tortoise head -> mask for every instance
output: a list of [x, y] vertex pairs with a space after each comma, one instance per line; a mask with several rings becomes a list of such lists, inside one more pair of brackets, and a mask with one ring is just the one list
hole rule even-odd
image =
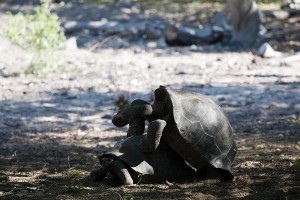
[[128, 112], [126, 108], [125, 108], [123, 109], [122, 109], [113, 117], [112, 122], [115, 126], [119, 127], [123, 127], [127, 125], [129, 122], [130, 117], [128, 116]]
[[105, 167], [110, 165], [110, 163], [111, 165], [114, 160], [114, 159], [109, 157], [105, 157], [100, 160], [100, 164]]
[[164, 101], [166, 98], [168, 93], [165, 87], [160, 85], [160, 86], [159, 88], [155, 90], [154, 95], [155, 93], [155, 100], [158, 101]]

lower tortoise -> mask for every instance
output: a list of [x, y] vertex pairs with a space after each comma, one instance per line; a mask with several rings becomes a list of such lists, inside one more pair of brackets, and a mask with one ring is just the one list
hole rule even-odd
[[155, 151], [148, 153], [141, 152], [139, 145], [144, 136], [141, 135], [136, 135], [129, 137], [119, 143], [112, 152], [102, 154], [98, 157], [102, 166], [102, 167], [91, 172], [91, 178], [95, 180], [101, 180], [109, 174], [113, 175], [122, 181], [126, 185], [130, 185], [140, 183], [160, 182], [167, 181], [174, 181], [196, 174], [195, 170], [188, 166], [182, 158], [178, 155], [164, 142], [160, 143]]

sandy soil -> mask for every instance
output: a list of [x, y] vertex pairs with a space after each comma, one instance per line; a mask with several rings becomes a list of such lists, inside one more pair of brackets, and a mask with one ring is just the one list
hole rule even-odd
[[[28, 75], [14, 76], [15, 72], [19, 73], [27, 67], [33, 54], [11, 45], [0, 53], [0, 69], [8, 74], [0, 77], [0, 199], [300, 199], [300, 169], [296, 162], [300, 155], [300, 72], [298, 62], [287, 62], [286, 57], [264, 59], [256, 56], [250, 51], [238, 52], [216, 51], [212, 48], [196, 51], [191, 47], [179, 48], [152, 49], [138, 47], [118, 49], [105, 48], [92, 52], [87, 49], [71, 50], [60, 50], [53, 53], [63, 57], [64, 69], [58, 68], [38, 76]], [[111, 119], [116, 110], [114, 103], [123, 95], [130, 101], [139, 98], [150, 101], [153, 91], [160, 85], [166, 85], [172, 88], [206, 94], [224, 108], [235, 130], [238, 153], [233, 165], [234, 182], [225, 183], [214, 180], [184, 180], [173, 183], [143, 184], [131, 187], [112, 183], [108, 180], [101, 182], [92, 182], [89, 178], [89, 171], [99, 166], [96, 156], [103, 152], [111, 149], [116, 142], [126, 136], [127, 127], [121, 129], [112, 126]]]

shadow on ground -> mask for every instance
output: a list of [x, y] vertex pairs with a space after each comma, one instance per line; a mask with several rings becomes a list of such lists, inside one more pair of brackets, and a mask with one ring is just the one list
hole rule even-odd
[[[257, 86], [243, 86], [217, 87], [196, 85], [184, 85], [182, 89], [205, 94], [217, 101], [227, 112], [229, 117], [237, 132], [238, 156], [234, 163], [233, 170], [236, 177], [233, 183], [222, 183], [212, 180], [201, 181], [197, 180], [186, 181], [169, 185], [164, 183], [155, 185], [151, 184], [132, 187], [109, 186], [102, 183], [93, 183], [86, 178], [81, 178], [88, 176], [88, 171], [99, 166], [96, 156], [101, 152], [110, 150], [116, 141], [126, 136], [125, 129], [117, 129], [113, 127], [110, 121], [115, 110], [112, 106], [114, 99], [111, 93], [99, 93], [87, 90], [75, 93], [71, 91], [62, 91], [44, 92], [41, 99], [29, 100], [18, 100], [12, 99], [0, 102], [1, 114], [0, 148], [1, 154], [1, 160], [0, 173], [1, 177], [0, 190], [0, 199], [33, 198], [66, 198], [85, 199], [89, 198], [102, 199], [108, 199], [113, 195], [117, 197], [131, 196], [137, 199], [168, 199], [172, 198], [191, 199], [237, 199], [241, 198], [252, 199], [296, 199], [299, 194], [299, 169], [293, 167], [295, 159], [299, 158], [299, 132], [300, 128], [298, 87], [300, 82], [292, 83], [267, 83]], [[81, 170], [78, 177], [70, 178], [67, 174], [73, 169]], [[96, 129], [96, 125], [107, 127], [104, 129]], [[257, 106], [256, 99], [260, 99], [261, 104]], [[137, 96], [144, 96], [140, 92]]]

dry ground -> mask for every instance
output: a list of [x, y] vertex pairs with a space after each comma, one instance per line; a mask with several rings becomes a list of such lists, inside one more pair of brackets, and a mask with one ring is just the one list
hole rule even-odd
[[[300, 82], [300, 72], [298, 62], [286, 62], [283, 58], [263, 59], [253, 55], [250, 51], [240, 52], [193, 51], [189, 48], [150, 49], [138, 51], [132, 48], [123, 49], [101, 49], [94, 54], [87, 50], [63, 51], [56, 52], [64, 58], [65, 67], [41, 76], [0, 76], [0, 199], [300, 199]], [[89, 171], [99, 166], [96, 156], [103, 152], [111, 149], [117, 140], [125, 137], [127, 127], [120, 129], [114, 127], [111, 123], [111, 117], [116, 111], [114, 103], [123, 93], [130, 101], [136, 98], [151, 99], [151, 94], [160, 84], [169, 86], [175, 89], [181, 89], [208, 95], [224, 108], [235, 130], [238, 153], [233, 165], [234, 182], [225, 183], [214, 180], [200, 180], [194, 179], [178, 181], [174, 183], [142, 184], [133, 187], [123, 186], [106, 180], [102, 182], [92, 182], [89, 178]], [[0, 52], [0, 64], [13, 70], [22, 70], [31, 54], [12, 47], [11, 51]]]

